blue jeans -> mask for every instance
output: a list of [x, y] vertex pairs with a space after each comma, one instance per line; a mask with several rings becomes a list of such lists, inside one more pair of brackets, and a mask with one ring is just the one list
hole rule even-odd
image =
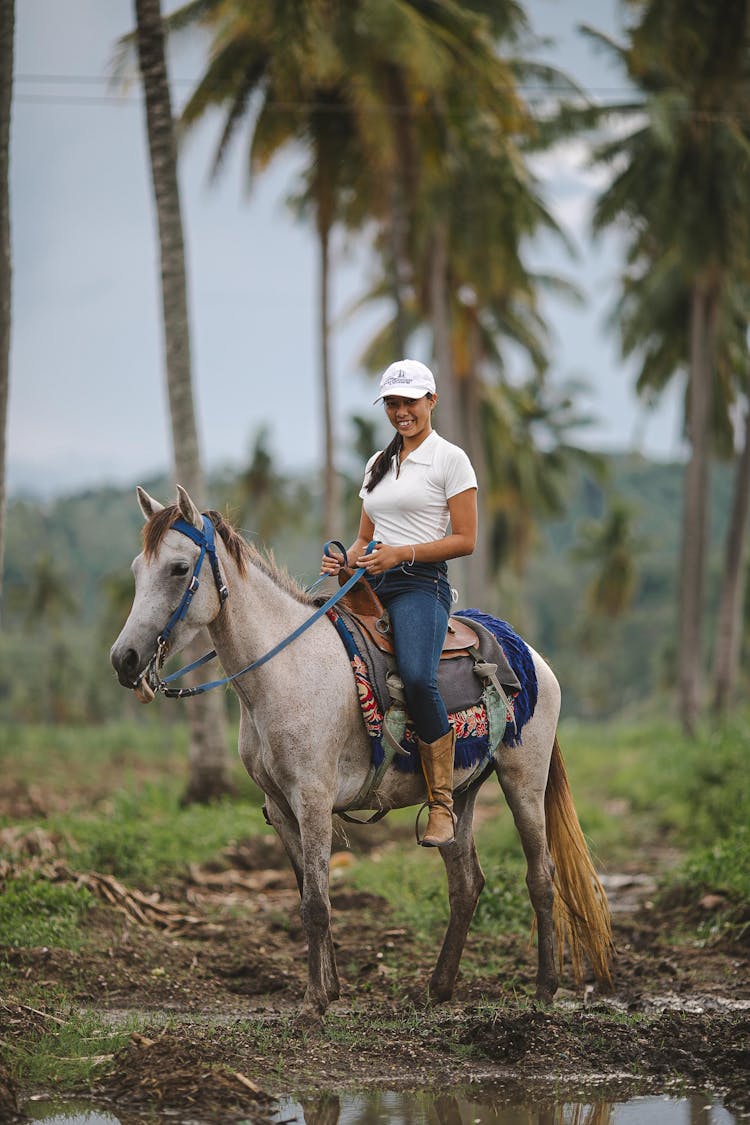
[[412, 566], [405, 564], [369, 581], [388, 612], [392, 626], [394, 647], [398, 672], [403, 683], [408, 711], [418, 735], [424, 742], [431, 743], [448, 733], [450, 726], [446, 709], [438, 689], [437, 678], [438, 665], [447, 630], [451, 601], [446, 564], [416, 564]]

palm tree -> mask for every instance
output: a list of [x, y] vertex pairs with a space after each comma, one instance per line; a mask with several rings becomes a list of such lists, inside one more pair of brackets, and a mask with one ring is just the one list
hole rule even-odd
[[[490, 535], [482, 533], [492, 525], [490, 465], [496, 463], [485, 448], [492, 438], [481, 426], [486, 387], [506, 378], [505, 347], [510, 341], [524, 352], [534, 380], [541, 378], [546, 368], [549, 340], [538, 306], [538, 293], [544, 286], [577, 300], [574, 289], [558, 278], [541, 277], [529, 272], [521, 257], [525, 240], [543, 228], [566, 240], [546, 208], [525, 160], [520, 144], [536, 134], [536, 125], [514, 91], [510, 69], [504, 70], [507, 88], [493, 106], [476, 108], [451, 98], [442, 151], [428, 149], [430, 173], [423, 177], [423, 204], [416, 209], [410, 243], [416, 247], [412, 289], [402, 315], [411, 336], [426, 325], [432, 329], [432, 348], [440, 379], [440, 403], [436, 421], [443, 435], [465, 447], [477, 471], [481, 513], [478, 549], [463, 565], [462, 578], [468, 598], [476, 604], [488, 589], [492, 571]], [[372, 340], [361, 359], [370, 371], [383, 367], [398, 332], [394, 321], [387, 322]], [[377, 284], [359, 304], [369, 299], [381, 300], [386, 287]]]
[[[750, 452], [747, 448], [748, 377], [750, 373], [750, 349], [746, 324], [750, 299], [746, 285], [729, 283], [724, 287], [717, 315], [716, 342], [713, 367], [712, 442], [717, 456], [735, 462], [735, 475], [714, 644], [714, 711], [721, 715], [729, 706], [738, 669], [745, 584], [746, 533], [750, 514], [750, 485], [748, 479]], [[689, 352], [684, 326], [689, 317], [690, 293], [673, 252], [644, 276], [625, 277], [618, 312], [624, 355], [641, 352], [641, 366], [637, 386], [642, 395], [662, 391], [677, 371], [689, 369]], [[685, 414], [690, 404], [686, 394]]]
[[30, 573], [30, 582], [24, 597], [25, 608], [24, 615], [26, 627], [34, 629], [44, 624], [59, 626], [63, 619], [74, 614], [77, 609], [77, 603], [67, 579], [49, 553], [43, 553], [33, 562]]
[[266, 426], [261, 426], [254, 436], [247, 465], [238, 473], [231, 499], [232, 506], [238, 508], [240, 519], [247, 524], [251, 535], [264, 544], [271, 545], [275, 536], [292, 520], [298, 515], [290, 493], [289, 481], [277, 471], [269, 445], [269, 433]]
[[685, 331], [689, 342], [687, 429], [691, 451], [685, 474], [679, 620], [679, 712], [687, 733], [693, 733], [699, 715], [703, 677], [702, 627], [704, 602], [709, 473], [719, 315], [728, 282], [746, 278], [749, 264], [750, 204], [746, 190], [748, 141], [745, 119], [750, 73], [747, 45], [748, 6], [745, 0], [722, 4], [721, 16], [698, 0], [653, 0], [641, 9], [641, 23], [633, 30], [629, 48], [614, 48], [643, 93], [634, 130], [598, 148], [597, 158], [620, 169], [598, 202], [594, 226], [598, 229], [615, 222], [629, 225], [628, 269], [641, 276], [674, 258], [688, 294], [689, 311]]
[[[167, 387], [170, 410], [175, 476], [200, 505], [204, 504], [205, 490], [193, 400], [184, 244], [178, 183], [175, 134], [164, 51], [164, 34], [159, 0], [135, 0], [137, 50], [145, 97], [146, 121], [161, 257], [161, 282]], [[231, 788], [228, 777], [228, 750], [223, 699], [219, 694], [206, 693], [192, 700], [189, 710], [191, 733], [188, 786], [183, 800], [206, 802], [227, 793]]]
[[440, 99], [457, 73], [480, 104], [486, 104], [497, 80], [498, 65], [493, 55], [486, 21], [459, 4], [426, 5], [419, 0], [386, 0], [365, 10], [361, 0], [334, 6], [322, 0], [264, 0], [249, 10], [247, 3], [193, 0], [170, 17], [169, 26], [176, 31], [201, 21], [213, 34], [209, 67], [183, 111], [182, 126], [191, 127], [210, 107], [221, 106], [226, 118], [213, 165], [216, 172], [241, 123], [251, 118], [248, 170], [257, 173], [283, 147], [301, 141], [310, 158], [296, 203], [314, 214], [320, 249], [320, 371], [325, 447], [324, 529], [328, 534], [336, 521], [337, 501], [329, 347], [329, 310], [330, 238], [334, 224], [341, 221], [353, 228], [374, 217], [388, 226], [393, 288], [400, 307], [410, 251], [406, 246], [412, 213], [419, 196], [416, 181], [425, 135], [437, 135], [446, 111]]
[[68, 705], [72, 656], [70, 645], [63, 632], [62, 623], [77, 612], [78, 606], [67, 579], [50, 553], [45, 552], [37, 557], [32, 564], [27, 588], [22, 592], [25, 624], [29, 631], [44, 630], [44, 673], [39, 677], [46, 690], [45, 710], [47, 722], [63, 722], [69, 716]]
[[11, 108], [14, 61], [14, 33], [15, 13], [14, 0], [0, 0], [0, 606], [2, 605], [6, 504], [6, 440], [10, 353], [11, 309], [11, 263], [9, 173]]
[[748, 555], [747, 532], [750, 515], [750, 403], [745, 399], [741, 428], [740, 451], [736, 459], [735, 478], [731, 514], [726, 538], [724, 572], [717, 622], [714, 657], [714, 684], [713, 709], [716, 714], [723, 715], [730, 706], [738, 672], [747, 581], [747, 559]]
[[593, 565], [593, 573], [586, 591], [588, 610], [592, 617], [613, 620], [623, 617], [630, 608], [636, 591], [637, 577], [636, 557], [641, 545], [633, 534], [633, 513], [631, 507], [622, 499], [615, 497], [610, 503], [608, 511], [601, 520], [584, 524], [579, 530], [579, 541], [572, 553], [574, 560]]
[[484, 388], [481, 420], [488, 467], [488, 499], [492, 555], [496, 569], [508, 566], [518, 575], [522, 574], [528, 562], [540, 520], [558, 517], [564, 510], [570, 472], [578, 463], [600, 477], [603, 470], [601, 457], [581, 448], [571, 439], [570, 434], [586, 425], [589, 419], [578, 412], [575, 404], [581, 392], [576, 383], [555, 390], [543, 381], [532, 378], [520, 386], [488, 385]]

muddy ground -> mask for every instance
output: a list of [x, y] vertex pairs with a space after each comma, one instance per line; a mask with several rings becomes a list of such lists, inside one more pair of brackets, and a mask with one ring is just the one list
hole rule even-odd
[[[210, 869], [192, 869], [185, 879], [143, 895], [109, 877], [68, 870], [42, 838], [16, 842], [16, 862], [44, 865], [50, 879], [82, 878], [100, 901], [89, 922], [90, 948], [81, 955], [54, 949], [0, 949], [0, 1046], [7, 1065], [21, 1034], [43, 1034], [70, 1016], [55, 1000], [62, 988], [78, 1009], [104, 1013], [118, 1027], [136, 1015], [139, 1027], [122, 1051], [96, 1060], [93, 1079], [82, 1092], [126, 1122], [166, 1119], [195, 1122], [267, 1121], [275, 1111], [275, 1097], [292, 1094], [302, 1100], [308, 1122], [333, 1123], [337, 1118], [336, 1091], [371, 1089], [443, 1089], [491, 1081], [509, 1097], [542, 1105], [559, 1097], [589, 1099], [593, 1088], [614, 1100], [651, 1091], [703, 1090], [719, 1096], [734, 1114], [750, 1116], [750, 950], [743, 943], [700, 945], [694, 939], [695, 910], [708, 916], [722, 905], [709, 899], [692, 907], [655, 903], [653, 893], [660, 857], [640, 858], [633, 869], [608, 878], [618, 953], [613, 994], [602, 997], [590, 983], [577, 989], [567, 975], [553, 1007], [544, 1009], [532, 1002], [536, 951], [522, 935], [470, 935], [454, 1002], [436, 1007], [425, 1004], [427, 983], [441, 935], [429, 944], [394, 919], [385, 900], [347, 887], [348, 850], [333, 856], [334, 932], [343, 993], [319, 1030], [297, 1025], [293, 1017], [304, 992], [306, 954], [292, 875], [274, 836], [244, 842]], [[34, 1085], [21, 1089], [0, 1062], [0, 1122], [21, 1119], [30, 1096], [56, 1092]], [[359, 834], [353, 847], [411, 847], [409, 841], [388, 841], [388, 829], [379, 827]], [[40, 984], [50, 998], [40, 1002]]]

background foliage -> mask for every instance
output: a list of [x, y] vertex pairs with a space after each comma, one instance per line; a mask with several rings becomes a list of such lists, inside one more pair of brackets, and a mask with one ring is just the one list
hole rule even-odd
[[[623, 455], [604, 457], [604, 478], [580, 467], [570, 473], [565, 515], [541, 523], [523, 579], [504, 571], [485, 609], [510, 621], [556, 668], [563, 684], [564, 715], [594, 718], [672, 706], [667, 700], [674, 681], [676, 597], [675, 557], [679, 535], [681, 467]], [[8, 610], [0, 640], [0, 721], [98, 722], [117, 716], [132, 716], [147, 724], [155, 720], [116, 684], [107, 653], [126, 616], [132, 595], [131, 559], [138, 551], [142, 520], [132, 490], [106, 488], [45, 503], [17, 498], [9, 507], [6, 588]], [[246, 470], [213, 478], [210, 503], [226, 511], [247, 538], [261, 540], [303, 585], [315, 579], [320, 552], [318, 537], [318, 500], [303, 481], [269, 478], [261, 489], [256, 474]], [[589, 588], [596, 565], [579, 559], [579, 547], [588, 527], [600, 523], [614, 496], [629, 507], [632, 519], [635, 584], [630, 609], [616, 618], [600, 618], [591, 613]], [[729, 470], [718, 467], [713, 482], [709, 614], [714, 614], [731, 487]], [[341, 539], [347, 540], [354, 531], [356, 513], [342, 514]], [[170, 498], [165, 480], [143, 482], [155, 496]], [[243, 481], [260, 490], [255, 512], [243, 495]], [[166, 702], [158, 721], [182, 721], [178, 709]], [[345, 482], [346, 493], [356, 495], [354, 480]]]

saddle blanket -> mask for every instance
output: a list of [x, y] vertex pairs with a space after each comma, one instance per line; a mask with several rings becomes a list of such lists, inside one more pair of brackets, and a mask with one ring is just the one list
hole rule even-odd
[[[537, 683], [532, 657], [527, 646], [507, 623], [475, 610], [462, 610], [455, 615], [469, 621], [479, 637], [479, 649], [483, 660], [498, 665], [497, 677], [506, 689], [512, 709], [505, 716], [506, 727], [501, 740], [512, 746], [520, 742], [522, 728], [534, 712], [537, 696]], [[489, 758], [496, 747], [490, 744], [490, 722], [484, 702], [482, 680], [473, 672], [474, 660], [469, 656], [440, 661], [439, 687], [456, 734], [455, 767], [462, 769], [470, 768]], [[383, 763], [384, 754], [382, 742], [384, 714], [392, 702], [386, 682], [386, 659], [354, 617], [344, 611], [330, 609], [327, 615], [336, 628], [350, 658], [364, 720], [371, 746], [372, 763], [376, 767]], [[408, 722], [400, 744], [406, 755], [396, 755], [392, 764], [402, 772], [417, 772], [421, 769], [416, 733]]]

